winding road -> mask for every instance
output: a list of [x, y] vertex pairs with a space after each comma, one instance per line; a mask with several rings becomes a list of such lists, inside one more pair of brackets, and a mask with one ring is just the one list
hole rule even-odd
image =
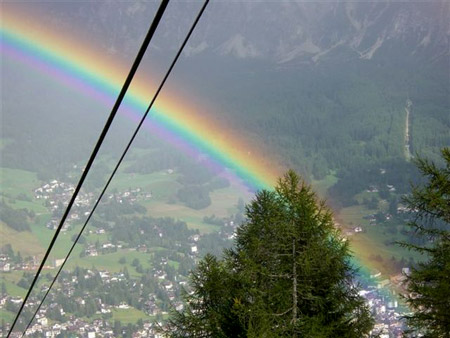
[[410, 139], [410, 114], [412, 103], [412, 101], [408, 99], [406, 102], [405, 110], [406, 114], [405, 125], [404, 149], [405, 153], [405, 157], [407, 161], [411, 161], [410, 160], [412, 156], [411, 154]]

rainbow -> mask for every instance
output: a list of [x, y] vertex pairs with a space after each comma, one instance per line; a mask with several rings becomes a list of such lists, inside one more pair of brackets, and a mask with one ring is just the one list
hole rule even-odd
[[[127, 66], [106, 56], [104, 52], [66, 32], [55, 33], [19, 11], [4, 5], [1, 30], [0, 53], [4, 56], [37, 69], [67, 86], [93, 98], [110, 108], [126, 76]], [[279, 171], [273, 163], [268, 162], [267, 156], [263, 156], [259, 149], [232, 128], [226, 128], [202, 107], [194, 107], [175, 93], [162, 95], [156, 103], [145, 123], [145, 128], [162, 139], [174, 145], [191, 156], [202, 159], [203, 163], [213, 170], [235, 180], [244, 182], [246, 186], [252, 190], [271, 188], [279, 175]], [[140, 73], [133, 82], [124, 101], [124, 107], [120, 113], [137, 122], [145, 111], [153, 93], [149, 88], [154, 87], [150, 77]]]
[[[126, 76], [129, 66], [124, 64], [105, 55], [103, 51], [67, 32], [56, 33], [40, 25], [38, 21], [33, 19], [24, 12], [10, 8], [8, 4], [3, 4], [2, 23], [0, 31], [0, 52], [2, 56], [28, 65], [44, 73], [69, 87], [90, 97], [110, 108], [114, 101]], [[245, 186], [251, 190], [266, 189], [273, 187], [282, 170], [276, 161], [270, 161], [270, 157], [262, 155], [261, 149], [232, 128], [221, 127], [221, 123], [216, 120], [208, 110], [203, 107], [195, 107], [177, 93], [165, 93], [156, 103], [145, 124], [145, 128], [154, 135], [172, 144], [194, 158], [208, 157], [203, 163], [213, 170], [220, 173], [235, 182], [244, 182]], [[133, 121], [139, 121], [153, 93], [149, 88], [155, 87], [150, 76], [140, 73], [133, 82], [120, 112]], [[365, 250], [358, 245], [351, 245], [357, 255], [356, 264], [371, 270], [376, 266], [361, 254]]]

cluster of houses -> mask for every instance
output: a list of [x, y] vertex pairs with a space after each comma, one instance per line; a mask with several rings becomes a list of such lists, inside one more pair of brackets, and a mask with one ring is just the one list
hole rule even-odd
[[[402, 319], [405, 309], [400, 305], [394, 292], [388, 288], [392, 283], [396, 284], [404, 280], [404, 275], [395, 276], [390, 279], [383, 279], [380, 273], [372, 274], [366, 287], [360, 291], [360, 295], [364, 297], [376, 320], [376, 324], [372, 332], [382, 338], [393, 338], [402, 337], [406, 326]], [[106, 319], [95, 319], [91, 322], [70, 316], [66, 316], [67, 320], [63, 323], [55, 323], [46, 316], [47, 309], [58, 306], [62, 310], [56, 303], [50, 303], [41, 309], [34, 323], [27, 332], [27, 335], [38, 334], [39, 336], [54, 337], [62, 333], [73, 333], [80, 337], [116, 337], [113, 326], [113, 321]], [[156, 324], [150, 318], [160, 315], [166, 315], [167, 311], [163, 310], [159, 307], [158, 296], [154, 293], [149, 293], [145, 298], [143, 311], [149, 315], [148, 320], [133, 333], [133, 337], [161, 337], [155, 328], [163, 323]], [[176, 290], [187, 285], [185, 279], [179, 282], [168, 279], [166, 274], [162, 268], [155, 268], [152, 276], [158, 280], [162, 290], [166, 293], [172, 304], [180, 312], [183, 308], [183, 304], [176, 298]], [[91, 277], [98, 273], [105, 284], [123, 281], [125, 277], [123, 273], [111, 273], [107, 271], [101, 271], [95, 272], [88, 269], [85, 277]], [[98, 315], [110, 313], [115, 309], [126, 310], [130, 308], [129, 304], [123, 303], [113, 306], [105, 304], [98, 298], [96, 302]], [[60, 290], [70, 297], [74, 294], [74, 283], [78, 282], [75, 275], [60, 285]], [[5, 296], [0, 299], [0, 309], [8, 301], [18, 304], [22, 302], [22, 298]], [[83, 306], [85, 300], [77, 296], [73, 301]], [[35, 302], [31, 301], [28, 306], [36, 306]], [[136, 282], [132, 287], [139, 287]], [[405, 269], [404, 273], [409, 273]], [[164, 266], [164, 262], [160, 265]]]
[[0, 271], [4, 272], [8, 272], [14, 269], [15, 268], [14, 263], [11, 262], [11, 258], [6, 254], [0, 254]]
[[[113, 244], [109, 242], [106, 242], [97, 246], [93, 244], [89, 244], [85, 246], [84, 251], [84, 255], [93, 257], [98, 256], [101, 254], [105, 254], [115, 252], [120, 249], [122, 249], [123, 245], [121, 244]], [[101, 229], [99, 229], [103, 231], [105, 230]]]
[[109, 194], [108, 197], [109, 200], [113, 200], [119, 203], [122, 203], [127, 202], [132, 204], [138, 201], [139, 200], [147, 200], [153, 197], [151, 192], [144, 192], [139, 188], [134, 188], [136, 189], [125, 190], [127, 191], [117, 193]]
[[[181, 276], [169, 278], [166, 268], [169, 264], [169, 259], [163, 257], [153, 266], [152, 277], [157, 282], [159, 293], [142, 294], [143, 285], [139, 285], [136, 281], [131, 281], [134, 287], [142, 296], [141, 301], [143, 305], [142, 311], [149, 316], [148, 321], [154, 321], [154, 316], [163, 316], [168, 314], [168, 306], [161, 303], [161, 294], [178, 310], [183, 310], [183, 304], [179, 299], [178, 295], [181, 289], [187, 286], [186, 278]], [[53, 306], [57, 306], [57, 303], [51, 303], [47, 306], [42, 306], [36, 320], [29, 330], [28, 335], [36, 334], [40, 336], [53, 337], [63, 332], [68, 333], [72, 332], [83, 337], [110, 337], [115, 336], [111, 330], [111, 325], [106, 321], [102, 321], [100, 326], [97, 320], [91, 323], [76, 319], [61, 312], [62, 316], [68, 319], [63, 323], [54, 324], [48, 317], [47, 311]], [[106, 270], [93, 271], [88, 269], [84, 279], [93, 278], [97, 273], [101, 279], [102, 285], [106, 286], [111, 284], [129, 281], [123, 272], [114, 273]], [[85, 300], [80, 297], [73, 298], [78, 281], [76, 276], [72, 276], [60, 282], [56, 290], [62, 293], [81, 306], [85, 305]], [[100, 245], [100, 251], [93, 245], [86, 245], [86, 253], [92, 256], [106, 253], [112, 250], [122, 249], [122, 245], [116, 245], [107, 242]], [[127, 310], [131, 307], [128, 303], [122, 303], [114, 306], [102, 303], [99, 298], [96, 302], [97, 311], [99, 315], [111, 313], [115, 309]], [[151, 324], [145, 324], [133, 337], [159, 337]], [[201, 235], [195, 234], [188, 238], [191, 258], [195, 258], [198, 254], [198, 245]], [[3, 295], [0, 301], [0, 309], [8, 302], [19, 305], [23, 302], [21, 298]], [[136, 248], [127, 248], [131, 251], [147, 252], [148, 248], [144, 244]], [[33, 308], [37, 305], [36, 300], [32, 298], [27, 302], [27, 307]], [[0, 259], [7, 260], [6, 255], [2, 254]], [[95, 231], [105, 233], [101, 228]], [[58, 306], [59, 311], [63, 311], [61, 306]]]
[[[370, 226], [375, 226], [380, 222], [384, 222], [389, 221], [393, 219], [393, 215], [389, 213], [385, 212], [381, 212], [377, 214], [370, 214], [363, 216], [363, 219], [368, 220]], [[409, 214], [418, 210], [412, 210], [409, 208], [400, 204], [399, 204], [397, 208], [397, 215], [404, 215], [405, 224], [408, 220]], [[361, 226], [357, 226], [345, 232], [347, 236], [351, 236], [351, 235], [359, 233], [364, 232], [364, 228]]]
[[[47, 227], [54, 230], [58, 227], [60, 219], [60, 215], [63, 211], [64, 207], [67, 205], [75, 190], [75, 185], [71, 183], [61, 182], [55, 179], [35, 189], [34, 191], [35, 199], [44, 200], [46, 205], [53, 214], [52, 219], [47, 223]], [[83, 216], [87, 217], [93, 205], [95, 195], [91, 192], [86, 192], [82, 189], [79, 193], [74, 203], [72, 210], [67, 219], [61, 231], [66, 231], [75, 222], [80, 220]], [[110, 201], [114, 201], [118, 203], [127, 203], [132, 204], [140, 200], [147, 200], [152, 197], [152, 193], [142, 191], [141, 188], [129, 189], [122, 192], [111, 193], [106, 197]]]
[[376, 323], [372, 332], [382, 338], [398, 338], [403, 337], [404, 331], [406, 327], [405, 321], [401, 317], [405, 315], [406, 308], [398, 302], [398, 295], [395, 294], [393, 286], [394, 284], [396, 288], [404, 281], [404, 275], [395, 276], [390, 279], [383, 279], [381, 273], [375, 273], [370, 276], [370, 281], [367, 287], [360, 291], [360, 295], [364, 297], [369, 307], [375, 318]]
[[[67, 205], [75, 190], [75, 186], [70, 183], [61, 182], [55, 179], [39, 187], [34, 190], [35, 198], [40, 200], [44, 200], [45, 204], [54, 215], [51, 220], [47, 224], [47, 228], [51, 229], [55, 229], [58, 227], [60, 219], [60, 215], [63, 211], [64, 207]], [[81, 219], [81, 211], [86, 217], [90, 213], [86, 210], [90, 207], [94, 197], [93, 193], [87, 193], [80, 191], [77, 198], [74, 203], [74, 209], [70, 214], [61, 231], [66, 231], [70, 227], [71, 223]]]
[[[55, 337], [62, 333], [68, 334], [72, 333], [79, 337], [114, 337], [118, 335], [113, 329], [114, 320], [108, 319], [96, 319], [87, 321], [65, 313], [60, 304], [51, 301], [49, 304], [44, 304], [39, 311], [32, 325], [28, 330], [26, 336], [35, 335], [46, 337]], [[133, 337], [153, 337], [155, 338], [162, 337], [157, 333], [156, 326], [161, 326], [162, 323], [155, 324], [155, 316], [168, 314], [167, 310], [162, 310], [160, 306], [161, 303], [155, 293], [146, 294], [143, 310], [150, 317], [133, 333]], [[161, 290], [166, 293], [172, 304], [177, 310], [183, 310], [183, 304], [176, 298], [176, 290], [182, 286], [186, 286], [186, 281], [179, 282], [168, 280], [167, 275], [162, 269], [154, 269], [153, 277], [158, 280]], [[75, 297], [75, 286], [78, 281], [77, 277], [74, 275], [69, 278], [62, 281], [56, 290], [70, 298], [72, 302], [76, 303], [83, 307], [87, 301], [81, 297]], [[103, 285], [121, 282], [126, 280], [124, 273], [112, 273], [105, 270], [97, 271], [87, 270], [84, 279], [92, 278], [98, 273], [101, 279]], [[125, 302], [115, 305], [109, 305], [102, 302], [100, 298], [95, 298], [96, 309], [96, 317], [110, 313], [114, 310], [127, 310], [132, 307]], [[0, 296], [0, 309], [4, 308], [8, 302], [18, 306], [22, 303], [23, 299], [19, 297], [14, 297], [7, 295]], [[57, 322], [48, 318], [48, 311], [55, 308], [66, 320], [63, 322]], [[38, 305], [37, 300], [31, 297], [27, 303], [27, 308], [33, 309]], [[143, 288], [135, 281], [132, 285], [133, 288]], [[10, 335], [12, 337], [21, 336], [19, 333]], [[4, 329], [9, 330], [10, 322]]]
[[[376, 185], [369, 185], [369, 186], [366, 190], [366, 192], [373, 193], [378, 193], [380, 190], [378, 186]], [[389, 192], [395, 192], [396, 190], [395, 186], [390, 184], [387, 184], [386, 187], [387, 188]]]
[[[79, 318], [72, 317], [64, 323], [50, 323], [46, 317], [41, 317], [36, 320], [36, 323], [27, 330], [26, 336], [37, 335], [40, 337], [56, 337], [61, 334], [72, 334], [77, 337], [90, 338], [112, 338], [122, 335], [114, 333], [114, 328], [111, 324], [110, 321], [99, 319], [89, 322]], [[147, 322], [145, 322], [141, 328], [132, 334], [132, 338], [162, 338], [162, 335], [158, 333], [157, 328], [158, 324]], [[21, 337], [23, 333], [19, 332], [13, 332], [10, 337]]]
[[27, 271], [36, 270], [40, 263], [35, 256], [31, 257], [26, 257], [28, 258], [19, 262], [15, 261], [6, 253], [0, 253], [0, 272], [8, 272], [16, 270], [20, 270]]

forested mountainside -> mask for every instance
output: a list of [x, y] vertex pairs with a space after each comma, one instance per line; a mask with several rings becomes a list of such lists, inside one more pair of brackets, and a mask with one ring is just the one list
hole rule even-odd
[[[333, 171], [350, 171], [357, 167], [383, 163], [404, 158], [405, 108], [408, 100], [412, 104], [409, 118], [410, 150], [438, 160], [438, 149], [449, 143], [449, 92], [448, 69], [450, 26], [448, 19], [450, 8], [449, 2], [417, 2], [299, 3], [295, 2], [267, 3], [238, 1], [212, 3], [190, 43], [187, 51], [175, 74], [177, 85], [195, 101], [212, 103], [211, 113], [232, 121], [251, 137], [260, 140], [280, 154], [287, 167], [293, 167], [307, 176], [313, 174], [318, 180]], [[95, 138], [95, 131], [70, 122], [85, 109], [82, 103], [62, 89], [56, 89], [60, 96], [72, 103], [62, 109], [56, 104], [33, 112], [39, 119], [29, 118], [27, 114], [34, 109], [5, 87], [3, 106], [15, 113], [4, 115], [4, 165], [41, 171], [62, 166], [60, 173], [68, 170], [64, 163], [80, 160], [88, 148], [87, 141]], [[98, 34], [105, 51], [120, 58], [133, 55], [156, 8], [156, 4], [145, 2], [100, 2], [46, 5], [54, 27], [72, 28], [83, 26], [77, 33], [88, 41]], [[162, 63], [175, 49], [198, 4], [189, 2], [170, 7], [161, 28], [164, 33], [156, 36], [150, 57]], [[79, 133], [78, 126], [87, 134], [69, 154], [62, 151], [65, 142], [69, 143]], [[17, 75], [4, 64], [4, 78], [10, 82], [17, 80]], [[21, 91], [33, 94], [34, 81], [21, 82]], [[84, 116], [94, 127], [103, 123], [97, 115]], [[55, 109], [62, 111], [58, 116], [49, 114]], [[33, 142], [16, 141], [33, 137]], [[40, 153], [41, 158], [33, 158], [33, 153]], [[22, 147], [28, 156], [19, 154]], [[38, 148], [47, 150], [43, 152], [32, 151]], [[86, 102], [92, 107], [96, 102]], [[47, 128], [50, 124], [59, 128]]]

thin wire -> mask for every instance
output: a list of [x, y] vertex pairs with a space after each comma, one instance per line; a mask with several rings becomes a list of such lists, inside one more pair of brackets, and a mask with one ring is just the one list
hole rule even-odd
[[121, 164], [133, 142], [152, 107], [180, 56], [183, 50], [194, 30], [210, 0], [206, 0], [199, 12], [184, 41], [183, 42], [169, 68], [160, 84], [149, 105], [134, 132], [129, 142], [125, 148], [121, 156], [104, 187], [84, 224], [71, 247], [59, 269], [52, 281], [44, 296], [33, 315], [23, 333], [22, 336], [25, 334], [41, 307], [53, 286], [81, 236], [105, 193]]
[[134, 62], [126, 79], [119, 94], [108, 118], [93, 151], [90, 156], [85, 168], [74, 192], [57, 229], [53, 237], [35, 276], [22, 303], [20, 308], [8, 333], [7, 338], [9, 337], [29, 297], [40, 274], [53, 247], [66, 219], [79, 192], [91, 167], [111, 125], [131, 82], [137, 70], [157, 27], [170, 0], [162, 0], [160, 5], [147, 34], [142, 44]]

